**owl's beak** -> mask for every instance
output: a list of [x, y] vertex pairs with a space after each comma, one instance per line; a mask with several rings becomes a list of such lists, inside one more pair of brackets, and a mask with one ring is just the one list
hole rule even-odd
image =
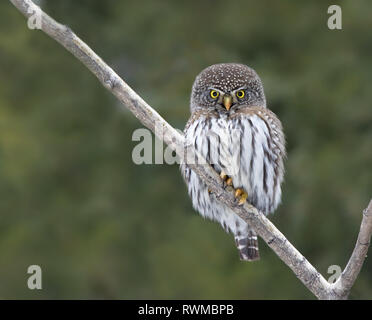
[[228, 95], [225, 95], [223, 98], [223, 104], [227, 111], [228, 110], [229, 112], [230, 107], [231, 109], [232, 101], [232, 97]]

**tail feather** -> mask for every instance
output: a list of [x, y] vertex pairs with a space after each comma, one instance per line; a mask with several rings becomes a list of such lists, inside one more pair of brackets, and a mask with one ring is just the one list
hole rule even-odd
[[247, 237], [244, 238], [236, 236], [235, 239], [236, 245], [239, 251], [240, 259], [240, 260], [245, 261], [253, 261], [258, 260], [260, 259], [259, 252], [257, 235], [252, 231], [250, 231]]

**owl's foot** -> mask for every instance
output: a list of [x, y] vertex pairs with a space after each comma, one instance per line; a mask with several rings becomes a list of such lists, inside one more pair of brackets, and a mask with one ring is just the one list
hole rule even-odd
[[235, 188], [235, 198], [239, 200], [238, 203], [238, 205], [243, 205], [247, 200], [248, 194], [244, 191], [245, 190], [241, 188], [237, 188], [236, 190]]
[[225, 182], [227, 186], [232, 186], [233, 182], [232, 183], [232, 178], [228, 176], [227, 175], [224, 171], [221, 171], [220, 175], [221, 179]]
[[[245, 190], [241, 188], [236, 188], [235, 191], [234, 195], [235, 197], [238, 201], [238, 205], [242, 205], [247, 201], [248, 195], [245, 191]], [[226, 185], [226, 186], [230, 187], [233, 185], [232, 178], [228, 176], [227, 175], [224, 171], [221, 171], [220, 176]]]

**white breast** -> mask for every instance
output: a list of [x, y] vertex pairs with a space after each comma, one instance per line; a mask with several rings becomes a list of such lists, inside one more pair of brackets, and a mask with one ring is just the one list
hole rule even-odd
[[[266, 213], [273, 211], [279, 203], [281, 194], [280, 183], [275, 184], [275, 161], [276, 154], [270, 141], [270, 131], [265, 122], [257, 115], [238, 117], [233, 120], [226, 117], [214, 118], [207, 118], [201, 117], [190, 125], [185, 133], [185, 137], [187, 145], [193, 145], [219, 174], [222, 170], [233, 179], [234, 188], [244, 188], [248, 195], [248, 201]], [[189, 193], [192, 199], [194, 208], [204, 216], [219, 221], [225, 228], [235, 233], [237, 228], [245, 225], [244, 221], [237, 216], [228, 208], [217, 201], [198, 177], [186, 165], [181, 165], [181, 169], [188, 184]]]

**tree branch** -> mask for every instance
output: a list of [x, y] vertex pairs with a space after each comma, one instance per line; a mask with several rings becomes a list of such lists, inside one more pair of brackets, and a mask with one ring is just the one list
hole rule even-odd
[[[192, 169], [215, 194], [219, 201], [230, 207], [235, 213], [248, 223], [278, 256], [295, 274], [312, 293], [319, 299], [346, 299], [359, 273], [366, 256], [372, 232], [372, 201], [364, 212], [363, 219], [357, 243], [349, 262], [341, 276], [335, 284], [328, 283], [323, 277], [268, 219], [261, 212], [251, 205], [238, 206], [236, 202], [232, 191], [224, 188], [218, 174], [208, 165], [187, 163]], [[116, 96], [121, 103], [133, 113], [142, 124], [154, 132], [158, 138], [174, 149], [182, 160], [186, 147], [188, 156], [196, 151], [191, 146], [184, 146], [184, 136], [171, 126], [139, 96], [96, 54], [66, 26], [60, 24], [46, 14], [30, 0], [9, 0], [27, 18], [34, 18], [38, 14], [41, 18], [41, 29], [52, 38], [61, 44], [86, 66], [99, 80], [103, 85]], [[160, 135], [154, 127], [160, 124], [162, 129]]]
[[346, 299], [351, 289], [359, 274], [367, 254], [370, 243], [372, 231], [372, 199], [368, 206], [364, 211], [360, 229], [358, 237], [356, 244], [349, 261], [346, 267], [340, 277], [335, 284], [335, 291], [341, 298]]

